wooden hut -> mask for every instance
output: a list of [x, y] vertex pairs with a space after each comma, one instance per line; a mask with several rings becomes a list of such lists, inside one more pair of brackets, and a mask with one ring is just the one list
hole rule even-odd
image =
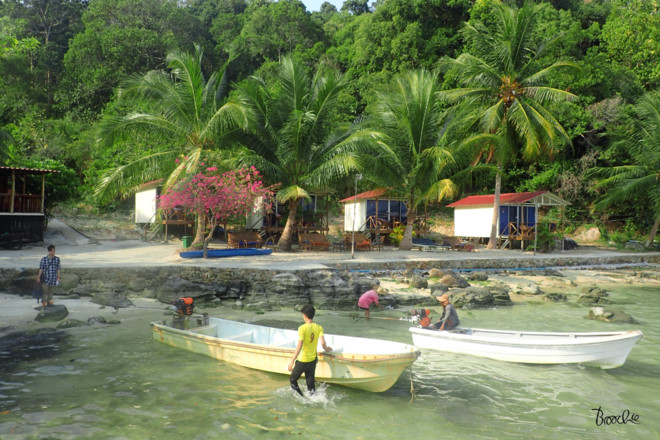
[[403, 200], [400, 198], [389, 196], [387, 188], [380, 188], [374, 190], [368, 191], [340, 200], [345, 205], [344, 214], [344, 231], [367, 232], [374, 234], [381, 234], [386, 235], [392, 232], [395, 227], [406, 224], [407, 218], [407, 209]]
[[[523, 242], [534, 239], [537, 221], [543, 208], [554, 206], [567, 207], [570, 203], [547, 191], [535, 191], [537, 192], [505, 193], [500, 195], [500, 205], [498, 217], [498, 238], [503, 242], [502, 247], [515, 241]], [[489, 238], [492, 225], [494, 202], [494, 194], [470, 196], [446, 206], [454, 208], [454, 235], [459, 237], [478, 238]]]
[[56, 173], [60, 171], [53, 170], [12, 167], [0, 167], [0, 245], [7, 247], [19, 247], [26, 243], [43, 241], [43, 237], [45, 226], [45, 193], [46, 185], [45, 178], [47, 174]]

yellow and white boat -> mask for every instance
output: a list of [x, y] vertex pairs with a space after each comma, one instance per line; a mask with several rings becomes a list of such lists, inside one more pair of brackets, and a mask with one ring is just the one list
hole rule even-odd
[[[208, 323], [188, 329], [179, 329], [161, 322], [152, 322], [153, 338], [160, 342], [246, 367], [269, 372], [284, 374], [290, 374], [287, 368], [297, 343], [298, 331], [267, 327], [216, 318], [208, 318]], [[333, 348], [332, 352], [319, 352], [315, 380], [373, 392], [382, 392], [391, 388], [403, 372], [407, 368], [416, 360], [421, 353], [415, 346], [390, 341], [328, 334], [324, 334], [327, 345]]]

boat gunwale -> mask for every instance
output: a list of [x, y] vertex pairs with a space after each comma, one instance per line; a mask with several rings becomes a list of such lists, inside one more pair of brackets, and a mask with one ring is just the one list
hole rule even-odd
[[[440, 340], [449, 340], [477, 345], [493, 345], [532, 348], [537, 345], [544, 348], [559, 347], [600, 345], [604, 343], [623, 342], [635, 342], [643, 337], [642, 330], [633, 330], [617, 332], [529, 332], [525, 331], [521, 332], [510, 330], [495, 330], [472, 328], [470, 330], [505, 334], [521, 337], [521, 339], [508, 339], [493, 337], [476, 337], [472, 334], [444, 332], [416, 327], [410, 327], [409, 331], [414, 334]], [[566, 338], [561, 340], [542, 340], [522, 339], [523, 335], [562, 336]], [[592, 337], [597, 339], [579, 339]]]
[[[290, 354], [294, 353], [295, 348], [286, 348], [248, 342], [235, 341], [215, 336], [207, 335], [196, 333], [191, 329], [187, 330], [179, 329], [157, 322], [150, 323], [154, 329], [178, 334], [189, 339], [195, 339], [210, 342], [217, 346], [226, 345], [246, 349], [246, 351], [264, 351], [281, 354], [285, 353]], [[388, 361], [410, 359], [416, 360], [421, 354], [420, 350], [413, 345], [401, 343], [396, 343], [413, 348], [409, 351], [395, 354], [383, 354], [363, 355], [355, 353], [356, 356], [378, 356], [371, 359], [363, 359], [335, 354], [323, 351], [318, 352], [319, 360], [326, 356], [345, 362], [360, 363], [371, 363]], [[335, 336], [343, 336], [341, 335], [332, 335]]]

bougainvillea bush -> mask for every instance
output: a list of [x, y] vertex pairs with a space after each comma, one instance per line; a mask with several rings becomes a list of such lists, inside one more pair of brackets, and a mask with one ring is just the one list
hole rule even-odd
[[[214, 225], [220, 224], [224, 225], [244, 219], [247, 213], [260, 209], [254, 205], [258, 198], [272, 199], [273, 193], [272, 188], [264, 186], [260, 172], [254, 167], [237, 169], [220, 174], [216, 167], [208, 167], [205, 171], [182, 180], [173, 185], [167, 192], [159, 197], [159, 208], [165, 211], [176, 211], [181, 210], [188, 214], [196, 215], [197, 220], [212, 230]], [[201, 243], [204, 237], [195, 237], [194, 243]]]

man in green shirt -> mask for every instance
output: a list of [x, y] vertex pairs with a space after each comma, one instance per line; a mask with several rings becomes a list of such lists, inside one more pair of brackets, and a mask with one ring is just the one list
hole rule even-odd
[[323, 328], [319, 325], [313, 322], [315, 311], [314, 307], [310, 304], [306, 304], [301, 309], [305, 323], [298, 328], [298, 342], [293, 356], [287, 368], [291, 373], [290, 379], [291, 387], [302, 396], [304, 396], [298, 384], [298, 380], [304, 372], [308, 390], [312, 395], [315, 391], [315, 372], [317, 361], [317, 352], [319, 340], [325, 351], [332, 351], [331, 347], [327, 346], [323, 334]]

